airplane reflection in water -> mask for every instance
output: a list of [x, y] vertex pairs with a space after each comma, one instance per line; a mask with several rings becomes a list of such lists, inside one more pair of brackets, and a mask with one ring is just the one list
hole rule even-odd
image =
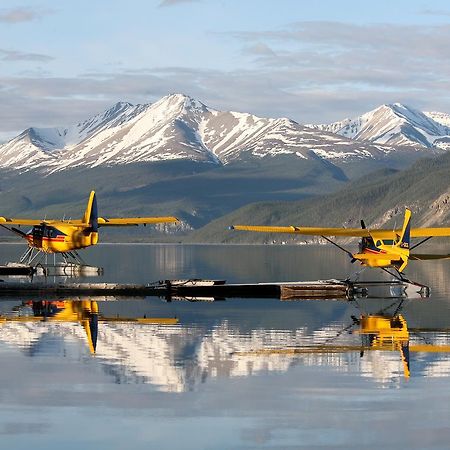
[[[325, 355], [351, 353], [358, 352], [361, 359], [365, 353], [370, 351], [389, 352], [397, 352], [402, 365], [404, 378], [409, 378], [411, 374], [410, 361], [410, 353], [414, 352], [425, 353], [450, 353], [450, 344], [427, 343], [424, 333], [443, 331], [450, 332], [450, 330], [440, 330], [421, 328], [408, 329], [407, 321], [400, 313], [405, 300], [399, 300], [375, 314], [361, 314], [359, 318], [352, 316], [352, 323], [337, 332], [335, 337], [328, 337], [325, 342], [318, 345], [309, 345], [294, 347], [252, 350], [248, 352], [235, 352], [239, 356], [258, 355], [264, 356], [275, 355]], [[353, 343], [345, 344], [335, 344], [333, 341], [339, 338], [343, 333], [361, 335], [361, 343], [357, 345]], [[410, 338], [412, 334], [425, 341], [410, 344]], [[395, 311], [389, 314], [388, 310], [395, 306]], [[357, 327], [355, 331], [351, 330]]]
[[[0, 316], [0, 324], [7, 322], [48, 322], [71, 323], [77, 323], [81, 324], [85, 332], [90, 352], [95, 355], [97, 344], [99, 322], [131, 322], [141, 324], [153, 324], [172, 325], [178, 323], [178, 319], [174, 318], [132, 318], [106, 317], [99, 314], [98, 301], [87, 299], [89, 300], [71, 300], [49, 301], [31, 301], [25, 302], [14, 310], [15, 315], [6, 315]], [[27, 312], [27, 308], [32, 310]]]
[[[344, 326], [342, 322], [329, 322], [313, 325], [305, 318], [309, 314], [302, 314], [308, 306], [304, 304], [298, 310], [298, 325], [292, 329], [262, 328], [257, 310], [246, 317], [246, 331], [241, 330], [238, 322], [223, 319], [213, 320], [208, 326], [203, 322], [177, 323], [177, 319], [128, 319], [101, 316], [96, 300], [22, 303], [11, 316], [1, 316], [0, 342], [26, 350], [26, 355], [33, 356], [44, 351], [51, 355], [55, 350], [55, 336], [65, 345], [70, 342], [87, 342], [91, 353], [95, 353], [94, 364], [100, 364], [108, 376], [112, 376], [119, 383], [146, 383], [160, 391], [181, 392], [193, 389], [212, 378], [246, 377], [272, 372], [288, 372], [298, 366], [324, 366], [342, 372], [356, 373], [384, 384], [396, 383], [403, 377], [450, 376], [450, 330], [409, 328], [402, 312], [404, 301], [398, 301], [374, 313], [361, 312]], [[254, 328], [247, 323], [253, 316], [256, 320]], [[206, 305], [210, 316], [213, 304]], [[71, 356], [64, 348], [64, 358]]]

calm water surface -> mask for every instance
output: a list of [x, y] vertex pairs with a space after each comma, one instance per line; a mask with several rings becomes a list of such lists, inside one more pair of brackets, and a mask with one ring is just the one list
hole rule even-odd
[[[97, 448], [120, 449], [355, 448], [387, 448], [448, 449], [450, 444], [450, 335], [449, 285], [450, 261], [411, 263], [407, 275], [432, 287], [431, 298], [388, 299], [370, 298], [353, 302], [331, 301], [282, 301], [274, 299], [233, 299], [211, 302], [166, 301], [158, 298], [73, 302], [31, 304], [23, 299], [6, 299], [0, 302], [0, 313], [8, 319], [1, 322], [0, 421], [2, 448], [53, 449]], [[329, 247], [130, 245], [101, 245], [82, 253], [91, 264], [105, 267], [104, 282], [148, 283], [160, 279], [191, 278], [218, 278], [233, 282], [291, 281], [344, 277], [360, 268], [350, 265], [346, 256]], [[17, 258], [23, 247], [12, 245], [1, 245], [1, 263]], [[179, 319], [177, 324], [136, 323], [133, 319], [141, 317]], [[44, 322], [31, 319], [44, 307], [53, 309], [52, 318]], [[377, 277], [376, 271], [366, 271], [362, 276], [369, 280]], [[92, 323], [98, 309], [98, 336]]]

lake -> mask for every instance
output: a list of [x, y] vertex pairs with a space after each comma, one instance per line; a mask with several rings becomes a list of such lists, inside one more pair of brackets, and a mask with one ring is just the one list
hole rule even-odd
[[[1, 321], [0, 336], [1, 367], [0, 376], [0, 432], [4, 449], [77, 449], [81, 447], [101, 449], [191, 449], [382, 448], [448, 449], [450, 444], [450, 261], [410, 262], [407, 276], [430, 286], [431, 298], [366, 298], [355, 301], [281, 301], [277, 299], [232, 299], [210, 302], [171, 301], [155, 298], [109, 301], [47, 302], [44, 297], [37, 305], [18, 299], [0, 300], [0, 312], [7, 320]], [[147, 283], [163, 279], [206, 278], [225, 279], [229, 282], [300, 281], [345, 277], [361, 268], [350, 263], [346, 255], [329, 246], [102, 245], [87, 249], [81, 254], [89, 263], [105, 268], [105, 275], [95, 281]], [[1, 263], [18, 258], [24, 247], [5, 243], [1, 247]], [[40, 307], [59, 320], [37, 321], [33, 319]], [[167, 323], [139, 323], [134, 320], [143, 317], [172, 319]], [[384, 278], [375, 270], [368, 269], [360, 276], [367, 280]], [[91, 320], [99, 316], [94, 338]]]

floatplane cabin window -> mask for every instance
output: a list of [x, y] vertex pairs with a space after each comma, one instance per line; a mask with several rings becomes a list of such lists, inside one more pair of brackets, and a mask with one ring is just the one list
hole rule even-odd
[[43, 227], [39, 226], [35, 226], [32, 231], [33, 235], [39, 237], [43, 236]]
[[395, 244], [394, 240], [391, 240], [387, 239], [385, 240], [377, 240], [375, 244], [378, 247], [382, 245], [393, 245]]
[[32, 231], [33, 235], [36, 237], [43, 237], [54, 238], [58, 236], [59, 235], [64, 235], [64, 233], [60, 232], [56, 229], [52, 227], [35, 226]]

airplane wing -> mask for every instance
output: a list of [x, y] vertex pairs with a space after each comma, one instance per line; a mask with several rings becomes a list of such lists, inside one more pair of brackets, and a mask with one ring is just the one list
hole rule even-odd
[[[281, 226], [259, 226], [235, 225], [230, 227], [231, 230], [251, 231], [255, 232], [278, 233], [288, 233], [304, 235], [325, 236], [363, 237], [371, 237], [374, 239], [398, 239], [402, 232], [402, 229], [373, 229], [351, 228], [325, 228], [317, 227]], [[445, 236], [450, 236], [450, 227], [444, 227], [440, 228], [412, 228], [410, 231], [411, 238], [442, 237]]]
[[450, 236], [450, 227], [442, 227], [440, 228], [412, 228], [410, 232], [410, 234], [411, 238], [420, 237], [441, 237]]
[[28, 219], [16, 219], [12, 218], [0, 217], [0, 226], [7, 227], [16, 225], [19, 226], [30, 226], [47, 225], [51, 226], [66, 225], [87, 225], [81, 220], [46, 220], [40, 219], [42, 220]]
[[230, 227], [231, 230], [250, 231], [256, 232], [279, 233], [288, 233], [304, 235], [325, 236], [365, 237], [370, 237], [382, 239], [396, 239], [396, 231], [401, 232], [401, 230], [373, 230], [358, 228], [332, 228], [310, 227], [304, 227], [290, 226], [286, 227], [270, 226], [257, 226], [235, 225]]
[[[146, 224], [167, 223], [175, 223], [179, 221], [176, 217], [149, 217], [127, 218], [108, 218], [98, 217], [98, 226], [129, 226]], [[69, 220], [65, 221], [49, 220], [19, 219], [0, 217], [0, 225], [11, 226], [17, 225], [32, 226], [45, 224], [50, 225], [66, 224], [73, 225], [87, 225], [81, 220]]]
[[168, 216], [169, 217], [149, 217], [127, 218], [108, 218], [98, 217], [98, 226], [133, 226], [150, 224], [165, 223], [176, 223], [180, 221], [177, 218]]
[[23, 225], [30, 226], [39, 225], [45, 222], [41, 219], [42, 220], [26, 219], [13, 219], [4, 217], [0, 217], [0, 224], [8, 226], [11, 225]]
[[370, 236], [368, 229], [352, 228], [331, 228], [309, 227], [303, 227], [289, 226], [285, 227], [271, 226], [258, 226], [234, 225], [229, 228], [233, 230], [248, 231], [258, 232], [277, 233], [289, 233], [306, 235], [327, 236], [345, 236], [366, 237]]

